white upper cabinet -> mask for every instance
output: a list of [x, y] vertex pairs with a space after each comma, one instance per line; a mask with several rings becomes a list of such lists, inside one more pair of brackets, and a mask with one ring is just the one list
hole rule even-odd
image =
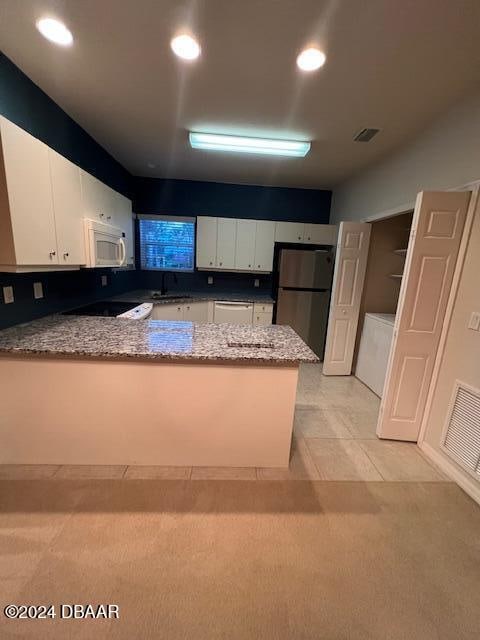
[[337, 229], [336, 225], [322, 224], [305, 224], [304, 233], [304, 242], [307, 243], [316, 244], [335, 245], [337, 238]]
[[208, 269], [212, 269], [216, 268], [217, 250], [217, 218], [205, 216], [197, 217], [197, 232], [196, 255], [196, 263], [198, 268]]
[[106, 224], [113, 224], [112, 220], [113, 198], [109, 188], [96, 178], [85, 171], [81, 169], [81, 182], [83, 206], [83, 217], [102, 222]]
[[283, 222], [276, 222], [275, 235], [275, 241], [289, 243], [316, 244], [335, 245], [337, 237], [337, 229], [336, 225]]
[[337, 227], [334, 225], [328, 225], [222, 218], [199, 216], [197, 220], [197, 241], [196, 264], [199, 269], [264, 272], [272, 272], [275, 242], [291, 243], [336, 245]]
[[126, 261], [126, 265], [133, 265], [135, 260], [134, 249], [134, 231], [131, 201], [120, 193], [114, 192], [115, 208], [113, 216], [115, 225], [121, 228], [125, 235]]
[[304, 223], [282, 222], [275, 222], [275, 242], [285, 242], [296, 243], [303, 242], [304, 232]]
[[251, 270], [255, 268], [255, 239], [257, 226], [257, 222], [254, 220], [236, 220], [236, 241], [235, 264], [235, 268], [239, 270]]
[[86, 263], [85, 252], [84, 218], [89, 218], [120, 227], [124, 232], [127, 251], [127, 264], [133, 264], [134, 244], [131, 204], [129, 200], [98, 180], [10, 121], [0, 115], [1, 153], [4, 161], [0, 163], [0, 267], [5, 271], [18, 271], [55, 270], [82, 266]]
[[0, 117], [0, 127], [3, 156], [3, 166], [0, 170], [0, 196], [2, 203], [0, 210], [0, 264], [20, 266], [53, 265], [58, 264], [58, 257], [48, 152], [47, 146], [3, 117]]
[[80, 178], [80, 169], [71, 162], [53, 150], [49, 148], [49, 156], [55, 221], [58, 253], [58, 264], [63, 265], [80, 265], [85, 264], [85, 249]]
[[272, 271], [273, 265], [273, 259], [275, 236], [275, 222], [271, 221], [257, 221], [256, 224], [255, 247], [255, 256], [254, 269], [260, 271], [268, 272]]
[[220, 269], [235, 269], [236, 230], [236, 220], [228, 218], [217, 218], [217, 252], [216, 267]]

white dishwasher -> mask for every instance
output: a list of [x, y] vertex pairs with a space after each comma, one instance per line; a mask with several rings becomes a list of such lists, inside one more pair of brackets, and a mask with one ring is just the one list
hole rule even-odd
[[253, 324], [253, 303], [226, 301], [215, 301], [214, 310], [214, 323], [248, 324]]

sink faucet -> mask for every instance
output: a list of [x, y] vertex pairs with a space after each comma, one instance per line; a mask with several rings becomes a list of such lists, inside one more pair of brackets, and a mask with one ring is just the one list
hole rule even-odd
[[[164, 296], [167, 292], [166, 281], [166, 276], [172, 272], [164, 271], [162, 273], [161, 285], [160, 294]], [[177, 277], [175, 273], [172, 273], [174, 280], [175, 284], [177, 284]]]

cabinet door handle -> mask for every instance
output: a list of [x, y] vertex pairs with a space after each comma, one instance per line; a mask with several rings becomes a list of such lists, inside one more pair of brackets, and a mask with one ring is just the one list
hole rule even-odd
[[213, 263], [211, 260], [209, 264], [210, 264], [211, 267], [213, 264]]
[[111, 216], [107, 216], [107, 220], [110, 220], [111, 218]]
[[298, 240], [301, 240], [301, 236], [298, 236]]
[[63, 255], [64, 259], [66, 259], [69, 255], [68, 251], [67, 253], [66, 251]]
[[100, 218], [104, 217], [104, 213], [99, 213], [99, 217], [102, 217]]
[[56, 251], [50, 251], [49, 256], [50, 254], [51, 259], [52, 258], [56, 255]]
[[307, 240], [311, 240], [310, 236], [309, 238], [308, 236]]
[[219, 266], [222, 266], [224, 264], [221, 262], [220, 261]]
[[248, 267], [251, 268], [251, 264], [249, 264]]
[[259, 268], [262, 266], [259, 264], [258, 267]]

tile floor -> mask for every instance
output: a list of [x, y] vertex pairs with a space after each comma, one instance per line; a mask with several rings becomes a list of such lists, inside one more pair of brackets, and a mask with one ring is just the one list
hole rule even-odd
[[298, 388], [290, 469], [269, 468], [159, 467], [64, 465], [0, 465], [0, 478], [39, 479], [51, 478], [74, 479], [138, 479], [245, 480], [302, 480], [415, 482], [420, 481], [444, 482], [449, 480], [427, 460], [415, 444], [377, 440], [375, 430], [380, 401], [378, 397], [354, 377], [324, 377], [321, 372], [321, 365], [301, 365]]

